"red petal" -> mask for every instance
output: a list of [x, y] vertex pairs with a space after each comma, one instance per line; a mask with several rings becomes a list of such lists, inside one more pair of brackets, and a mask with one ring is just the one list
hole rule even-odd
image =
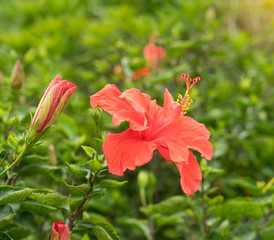
[[68, 227], [69, 226], [60, 221], [57, 221], [53, 223], [52, 227], [51, 236], [51, 240], [70, 240], [70, 232]]
[[147, 94], [142, 93], [141, 91], [135, 88], [131, 88], [123, 92], [121, 96], [119, 97], [124, 97], [130, 100], [131, 104], [136, 108], [137, 108], [146, 112], [148, 112], [150, 108], [150, 99], [151, 99], [149, 95]]
[[188, 162], [179, 163], [175, 163], [180, 173], [181, 177], [180, 183], [183, 190], [186, 194], [188, 197], [188, 195], [192, 195], [194, 193], [199, 189], [200, 183], [202, 179], [202, 174], [200, 170], [200, 167], [193, 154], [190, 150], [189, 152], [189, 157]]
[[162, 135], [164, 134], [167, 136], [172, 136], [175, 138], [182, 140], [187, 146], [187, 147], [195, 150], [200, 152], [202, 156], [209, 160], [211, 159], [213, 154], [213, 150], [212, 145], [208, 140], [210, 133], [203, 124], [201, 124], [189, 117], [184, 116], [170, 124], [168, 128], [165, 133], [161, 133]]
[[113, 124], [117, 126], [123, 121], [128, 121], [131, 129], [136, 131], [140, 131], [144, 130], [148, 128], [146, 125], [147, 125], [147, 121], [143, 112], [137, 109], [135, 110], [129, 111], [122, 109], [124, 110], [122, 110], [118, 112], [113, 115]]
[[179, 117], [177, 116], [180, 116], [182, 110], [181, 109], [181, 105], [175, 102], [174, 101], [172, 96], [166, 88], [165, 92], [164, 97], [163, 117], [169, 121], [173, 121]]
[[130, 110], [132, 110], [132, 107], [128, 101], [124, 98], [120, 98], [118, 97], [122, 94], [121, 93], [114, 84], [107, 84], [102, 90], [91, 96], [90, 97], [90, 103], [93, 108], [95, 108], [98, 104], [105, 112], [106, 110], [109, 114], [113, 115], [117, 112], [123, 109]]
[[177, 138], [173, 138], [166, 136], [167, 137], [162, 137], [155, 140], [154, 143], [157, 143], [157, 148], [160, 153], [166, 160], [176, 162], [180, 162], [187, 161], [188, 159], [189, 150], [188, 149], [184, 142]]
[[143, 141], [140, 136], [138, 132], [135, 132], [129, 129], [121, 133], [115, 134], [110, 133], [107, 137], [103, 145], [103, 151], [106, 157], [109, 170], [109, 172], [118, 175], [123, 175], [123, 173], [126, 169], [135, 170], [136, 166], [140, 166], [150, 161], [153, 155], [153, 152], [157, 145], [152, 142], [148, 141]]

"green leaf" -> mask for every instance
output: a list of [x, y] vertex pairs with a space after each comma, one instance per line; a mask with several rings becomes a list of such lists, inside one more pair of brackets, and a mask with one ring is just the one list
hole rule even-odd
[[82, 145], [81, 147], [83, 148], [86, 153], [90, 158], [94, 158], [95, 154], [96, 154], [96, 150], [88, 146], [86, 146]]
[[116, 180], [109, 179], [105, 179], [101, 181], [100, 184], [101, 186], [109, 188], [118, 187], [123, 185], [127, 183], [127, 181], [124, 181], [120, 182]]
[[96, 188], [91, 192], [90, 196], [93, 198], [97, 198], [97, 199], [101, 197], [106, 193], [106, 189], [104, 188]]
[[14, 239], [24, 239], [30, 235], [30, 234], [33, 230], [34, 229], [17, 224], [13, 224], [8, 226], [5, 228], [5, 230], [10, 236], [11, 237]]
[[20, 210], [24, 210], [41, 214], [48, 214], [50, 212], [56, 212], [57, 210], [57, 208], [52, 206], [42, 204], [32, 201], [23, 201], [20, 206]]
[[90, 164], [89, 165], [91, 169], [95, 171], [95, 170], [98, 171], [104, 168], [104, 166], [98, 161], [94, 159], [92, 159], [86, 163]]
[[31, 199], [33, 199], [42, 204], [55, 206], [58, 207], [65, 203], [67, 198], [64, 196], [56, 192], [52, 192], [48, 190], [34, 190], [28, 197]]
[[21, 201], [25, 199], [32, 193], [32, 189], [28, 188], [20, 188], [9, 186], [1, 186], [0, 189], [0, 205], [4, 205], [8, 203], [16, 202]]
[[[10, 225], [8, 224], [12, 223], [13, 217], [14, 219], [15, 213], [13, 211], [12, 207], [9, 204], [5, 206], [0, 206], [0, 229], [1, 229], [7, 225]], [[0, 235], [1, 237], [1, 233]]]
[[156, 217], [155, 216], [155, 220], [157, 227], [162, 227], [168, 225], [180, 224], [181, 225], [185, 224], [185, 220], [184, 222], [183, 217], [184, 216], [176, 214], [178, 215], [164, 216], [166, 215], [160, 215]]
[[3, 240], [13, 240], [7, 233], [0, 231], [0, 239]]
[[18, 141], [11, 133], [8, 137], [7, 142], [10, 148], [11, 147], [12, 149], [16, 149], [16, 148], [18, 145]]
[[190, 207], [190, 205], [185, 197], [181, 196], [173, 196], [157, 204], [151, 205], [148, 206], [147, 210], [145, 209], [147, 208], [142, 208], [143, 211], [148, 211], [151, 215], [153, 213], [170, 214], [175, 213], [179, 211], [182, 211]]
[[50, 159], [47, 157], [45, 157], [38, 155], [33, 154], [31, 155], [24, 156], [24, 163], [40, 163], [48, 161]]
[[64, 163], [67, 165], [69, 171], [72, 175], [81, 176], [85, 177], [87, 175], [88, 171], [84, 169], [79, 166], [71, 164], [70, 164], [67, 162]]
[[115, 228], [110, 224], [106, 218], [101, 215], [94, 213], [90, 213], [84, 212], [83, 215], [83, 221], [87, 221], [93, 224], [99, 225], [100, 226], [106, 230], [114, 240], [118, 240], [120, 239]]
[[100, 226], [96, 226], [92, 228], [91, 231], [98, 239], [110, 240], [114, 239], [112, 238], [111, 237], [105, 229]]
[[89, 236], [87, 235], [89, 234], [85, 234], [81, 240], [90, 240]]
[[209, 209], [209, 211], [214, 211], [216, 215], [222, 217], [226, 219], [235, 220], [239, 220], [241, 219], [241, 215], [244, 214], [247, 216], [257, 219], [261, 218], [263, 215], [262, 207], [268, 205], [267, 201], [262, 203], [258, 202], [253, 202], [248, 199], [234, 199], [229, 201], [228, 201], [223, 204], [218, 205]]
[[150, 231], [148, 227], [147, 221], [146, 220], [142, 220], [130, 218], [120, 218], [117, 220], [121, 225], [130, 226], [132, 228], [134, 228], [142, 232], [146, 238], [147, 240], [151, 240], [152, 239], [151, 236]]
[[91, 187], [90, 184], [82, 184], [77, 186], [73, 186], [68, 184], [63, 180], [64, 185], [65, 183], [65, 188], [66, 188], [68, 192], [75, 196], [83, 196], [89, 191]]
[[265, 227], [261, 230], [260, 235], [261, 239], [264, 240], [273, 240], [274, 232], [274, 226], [268, 226], [270, 227]]
[[19, 175], [23, 176], [38, 175], [45, 175], [47, 176], [51, 174], [49, 173], [53, 173], [54, 175], [61, 174], [63, 173], [63, 169], [61, 167], [45, 165], [46, 164], [29, 164], [25, 166], [24, 166], [17, 171]]
[[101, 227], [106, 231], [107, 231], [107, 232], [111, 238], [111, 239], [118, 240], [120, 239], [115, 228], [109, 223], [107, 222], [98, 222], [97, 225]]
[[224, 201], [224, 197], [220, 195], [217, 196], [213, 198], [206, 198], [206, 202], [209, 206], [219, 204], [223, 202]]

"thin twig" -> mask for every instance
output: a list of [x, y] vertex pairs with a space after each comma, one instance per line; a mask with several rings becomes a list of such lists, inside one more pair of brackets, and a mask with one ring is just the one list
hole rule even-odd
[[268, 221], [273, 212], [273, 208], [271, 208], [269, 212], [268, 212], [264, 218], [264, 219], [260, 226], [257, 228], [256, 233], [254, 239], [254, 240], [258, 239], [260, 232], [264, 226]]
[[1, 167], [7, 157], [9, 153], [10, 152], [7, 152], [2, 160], [0, 164], [0, 168]]
[[80, 205], [75, 211], [69, 218], [69, 226], [68, 224], [70, 231], [72, 231], [75, 225], [74, 222], [78, 217], [80, 213], [81, 213], [84, 208], [86, 203], [89, 198], [89, 195], [93, 190], [94, 177], [92, 177], [92, 171], [90, 174], [89, 180], [90, 188], [88, 192], [87, 192], [83, 198], [82, 203]]
[[206, 223], [207, 215], [207, 207], [205, 201], [205, 197], [204, 182], [204, 178], [202, 178], [202, 182], [201, 186], [202, 190], [202, 199], [203, 215], [202, 220], [204, 231], [206, 236], [208, 236], [210, 232], [208, 228]]

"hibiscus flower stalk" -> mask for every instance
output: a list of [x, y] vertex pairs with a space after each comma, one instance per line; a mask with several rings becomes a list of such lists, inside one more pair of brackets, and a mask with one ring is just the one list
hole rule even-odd
[[[101, 171], [90, 169], [89, 173], [88, 182], [90, 187], [88, 191], [84, 196], [81, 203], [75, 211], [70, 215], [69, 220], [69, 229], [72, 231], [75, 226], [75, 222], [84, 209], [85, 206], [89, 199], [90, 195], [93, 191], [94, 187], [94, 183], [97, 176], [100, 172]], [[95, 135], [96, 147], [96, 151], [94, 156], [96, 161], [99, 161], [99, 153], [98, 155], [99, 149], [99, 128], [102, 115], [102, 111], [98, 106], [97, 108], [91, 109], [91, 116], [95, 124]]]
[[0, 177], [1, 176], [11, 169], [14, 169], [28, 149], [34, 145], [45, 133], [53, 124], [61, 113], [66, 105], [70, 97], [75, 90], [77, 86], [65, 80], [63, 82], [58, 75], [49, 85], [44, 95], [41, 100], [37, 109], [30, 127], [25, 137], [25, 142], [20, 153], [13, 163], [0, 173]]
[[122, 93], [112, 84], [108, 84], [100, 91], [90, 97], [90, 103], [93, 108], [99, 106], [113, 116], [112, 119], [114, 125], [118, 126], [123, 121], [129, 121], [129, 127], [126, 131], [119, 133], [110, 133], [107, 137], [103, 145], [103, 150], [110, 173], [121, 176], [126, 169], [134, 170], [137, 166], [141, 166], [148, 162], [152, 159], [153, 153], [156, 148], [165, 160], [169, 162], [174, 162], [180, 172], [181, 178], [180, 182], [183, 190], [187, 195], [191, 195], [199, 189], [202, 175], [199, 165], [190, 149], [200, 152], [202, 156], [209, 160], [212, 158], [213, 152], [212, 144], [208, 141], [210, 133], [204, 125], [185, 115], [192, 101], [188, 95], [190, 90], [200, 79], [199, 76], [193, 79], [189, 78], [187, 74], [180, 75], [186, 83], [187, 88], [184, 97], [180, 97], [178, 101], [174, 101], [167, 88], [164, 94], [164, 107], [157, 105], [156, 100], [151, 100], [150, 96], [141, 92], [137, 89], [133, 88], [127, 90]]

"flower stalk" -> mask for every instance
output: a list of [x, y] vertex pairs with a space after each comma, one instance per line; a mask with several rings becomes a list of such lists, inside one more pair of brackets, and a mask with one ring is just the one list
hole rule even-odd
[[0, 173], [0, 177], [6, 173], [8, 171], [14, 167], [19, 163], [21, 159], [24, 155], [27, 150], [28, 150], [28, 146], [25, 144], [23, 147], [23, 149], [13, 163], [3, 171]]

